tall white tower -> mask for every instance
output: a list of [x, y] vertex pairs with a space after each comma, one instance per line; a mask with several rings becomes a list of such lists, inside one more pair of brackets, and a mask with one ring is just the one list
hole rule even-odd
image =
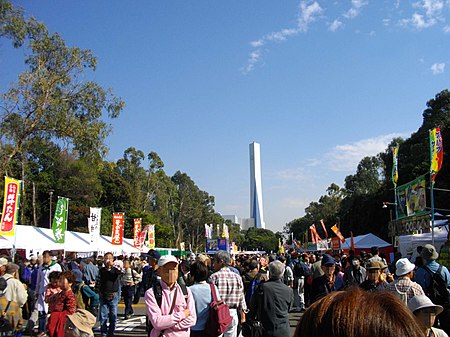
[[249, 145], [250, 151], [250, 214], [250, 218], [254, 219], [256, 228], [265, 228], [265, 225], [263, 213], [262, 185], [261, 180], [261, 168], [260, 147], [259, 143], [254, 142]]

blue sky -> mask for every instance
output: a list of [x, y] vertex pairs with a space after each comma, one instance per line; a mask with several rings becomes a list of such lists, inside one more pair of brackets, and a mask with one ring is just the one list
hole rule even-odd
[[[13, 1], [41, 21], [52, 31], [60, 33], [69, 45], [92, 50], [98, 58], [97, 72], [86, 76], [114, 90], [127, 104], [120, 117], [112, 122], [114, 130], [107, 140], [110, 151], [107, 159], [116, 161], [130, 145], [147, 152], [156, 151], [166, 164], [166, 172], [171, 176], [177, 169], [186, 172], [202, 189], [216, 197], [216, 210], [221, 213], [249, 217], [249, 143], [256, 140], [261, 146], [265, 221], [268, 229], [281, 230], [284, 224], [304, 214], [304, 208], [321, 196], [332, 182], [342, 185], [346, 175], [353, 174], [360, 159], [381, 152], [394, 136], [408, 136], [420, 126], [426, 102], [449, 85], [450, 0], [390, 1], [376, 0], [330, 1], [122, 1]], [[4, 92], [23, 68], [23, 50], [13, 50], [8, 41], [0, 40], [0, 92]]]

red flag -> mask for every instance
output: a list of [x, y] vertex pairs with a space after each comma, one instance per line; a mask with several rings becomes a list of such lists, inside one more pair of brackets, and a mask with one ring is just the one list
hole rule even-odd
[[325, 233], [326, 239], [328, 239], [328, 236], [327, 231], [325, 225], [323, 221], [323, 219], [320, 220], [320, 221], [323, 229]]
[[350, 249], [354, 251], [355, 251], [355, 247], [354, 242], [353, 234], [354, 233], [350, 232], [351, 236], [351, 243], [350, 247], [351, 245]]
[[313, 228], [314, 227], [310, 226], [311, 235], [311, 239], [313, 244], [316, 244], [316, 239]]
[[134, 219], [134, 227], [133, 234], [134, 232], [133, 242], [134, 248], [138, 248], [139, 250], [140, 244], [139, 238], [140, 240], [141, 225], [142, 219], [140, 218], [136, 218], [138, 219]]
[[313, 243], [317, 243], [317, 242], [322, 240], [318, 234], [316, 228], [314, 224], [311, 226], [310, 227], [311, 231], [315, 238], [314, 237]]
[[113, 213], [113, 221], [112, 238], [111, 236], [112, 241], [112, 245], [122, 245], [123, 241], [124, 221], [124, 213]]

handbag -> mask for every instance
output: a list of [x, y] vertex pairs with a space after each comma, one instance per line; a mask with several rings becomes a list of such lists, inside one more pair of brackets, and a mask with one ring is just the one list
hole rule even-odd
[[261, 321], [261, 315], [263, 294], [263, 284], [260, 284], [257, 289], [254, 295], [258, 296], [254, 303], [256, 306], [257, 310], [255, 318], [246, 317], [246, 321], [242, 323], [242, 335], [245, 337], [264, 337], [264, 329], [263, 325]]
[[205, 332], [207, 336], [213, 337], [217, 337], [223, 334], [228, 329], [232, 322], [232, 317], [231, 317], [229, 308], [227, 304], [221, 300], [217, 300], [216, 291], [214, 285], [210, 283], [210, 287], [212, 296], [212, 301], [209, 306], [209, 318], [206, 324], [205, 328]]

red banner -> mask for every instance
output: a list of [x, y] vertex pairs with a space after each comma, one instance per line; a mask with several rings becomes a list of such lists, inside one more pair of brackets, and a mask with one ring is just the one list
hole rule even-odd
[[133, 231], [134, 235], [133, 239], [134, 239], [133, 243], [134, 247], [139, 249], [140, 245], [139, 244], [141, 230], [141, 226], [142, 220], [141, 218], [137, 218], [139, 219], [134, 219], [134, 229]]
[[113, 218], [112, 235], [111, 240], [112, 238], [112, 245], [122, 245], [123, 243], [124, 222], [124, 213], [113, 213]]
[[326, 239], [328, 239], [328, 236], [326, 228], [324, 223], [322, 219], [321, 218], [320, 222], [325, 233]]
[[334, 237], [330, 239], [332, 240], [331, 241], [332, 249], [337, 250], [341, 248], [341, 243], [339, 238], [338, 237]]

